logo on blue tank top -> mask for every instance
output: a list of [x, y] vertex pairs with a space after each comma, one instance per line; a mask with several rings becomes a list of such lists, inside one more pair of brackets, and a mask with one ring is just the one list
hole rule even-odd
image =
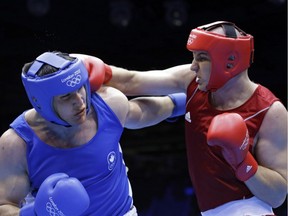
[[116, 163], [116, 153], [113, 151], [109, 153], [107, 157], [108, 167], [109, 170], [112, 170], [114, 167]]

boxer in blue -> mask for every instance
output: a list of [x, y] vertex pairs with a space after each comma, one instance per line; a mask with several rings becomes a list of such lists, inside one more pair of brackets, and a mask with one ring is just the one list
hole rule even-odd
[[33, 108], [25, 111], [12, 122], [9, 129], [0, 137], [0, 216], [20, 215], [24, 216], [39, 215], [60, 215], [118, 216], [138, 215], [133, 203], [132, 192], [119, 142], [124, 128], [136, 129], [154, 125], [167, 118], [184, 114], [186, 94], [176, 94], [160, 97], [141, 97], [130, 100], [120, 91], [102, 84], [109, 79], [111, 70], [109, 66], [96, 57], [75, 54], [71, 55], [59, 52], [47, 52], [37, 57], [35, 61], [25, 64], [22, 71], [22, 81]]

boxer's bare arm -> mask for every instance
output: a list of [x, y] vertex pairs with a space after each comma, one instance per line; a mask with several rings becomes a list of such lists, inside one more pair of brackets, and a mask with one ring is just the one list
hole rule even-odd
[[8, 129], [0, 138], [0, 215], [5, 215], [9, 212], [9, 215], [13, 215], [12, 212], [17, 212], [20, 203], [29, 191], [29, 181], [27, 176], [26, 161], [26, 144], [12, 129]]
[[137, 71], [120, 68], [115, 66], [111, 66], [112, 70], [112, 77], [108, 84], [110, 86], [114, 87], [118, 89], [127, 95], [165, 95], [173, 93], [182, 92], [186, 93], [186, 89], [189, 84], [195, 77], [195, 73], [190, 70], [190, 64], [184, 64], [186, 65], [181, 65], [162, 70]]
[[249, 179], [246, 183], [252, 193], [272, 206], [276, 208], [283, 203], [287, 195], [287, 119], [287, 111], [283, 104], [279, 102], [275, 102], [269, 110], [266, 115], [259, 131], [259, 138], [255, 146], [255, 152], [259, 165], [260, 165], [254, 178]]

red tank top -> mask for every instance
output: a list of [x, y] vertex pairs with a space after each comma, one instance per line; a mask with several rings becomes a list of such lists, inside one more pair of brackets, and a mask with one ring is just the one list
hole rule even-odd
[[223, 111], [217, 110], [210, 105], [208, 98], [208, 92], [197, 90], [197, 84], [194, 80], [189, 86], [187, 92], [187, 100], [185, 120], [185, 130], [188, 164], [190, 177], [197, 197], [199, 207], [202, 212], [216, 207], [230, 201], [252, 197], [253, 195], [243, 182], [239, 181], [235, 176], [234, 171], [222, 156], [220, 149], [217, 147], [212, 147], [208, 146], [206, 139], [207, 130], [213, 117], [224, 112], [234, 112], [240, 114], [245, 119], [249, 132], [250, 138], [249, 142], [251, 151], [254, 139], [260, 127], [264, 117], [267, 111], [272, 104], [279, 99], [274, 96], [267, 88], [259, 85], [249, 100], [239, 107], [234, 109]]

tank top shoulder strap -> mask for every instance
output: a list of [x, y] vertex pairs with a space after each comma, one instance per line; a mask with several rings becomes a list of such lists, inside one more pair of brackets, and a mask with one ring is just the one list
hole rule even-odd
[[25, 118], [25, 115], [26, 111], [25, 111], [14, 120], [10, 125], [11, 128], [27, 143], [31, 143], [30, 142], [33, 138], [35, 135], [35, 134], [31, 128], [28, 124]]

